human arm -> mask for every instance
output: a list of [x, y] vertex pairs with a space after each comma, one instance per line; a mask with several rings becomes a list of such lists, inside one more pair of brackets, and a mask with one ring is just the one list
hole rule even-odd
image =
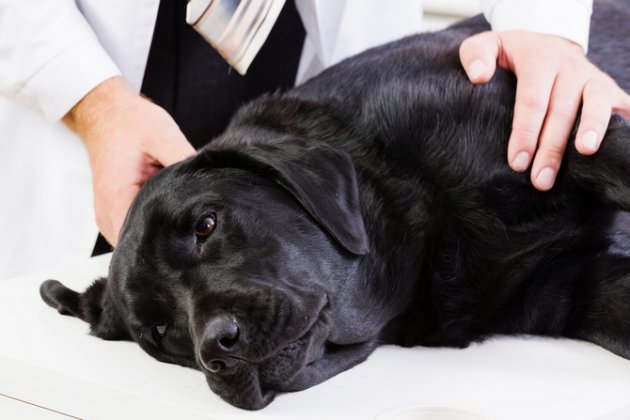
[[[119, 77], [121, 71], [110, 55], [119, 59], [129, 52], [142, 55], [142, 50], [148, 51], [151, 27], [139, 27], [135, 24], [150, 20], [157, 3], [148, 1], [137, 6], [131, 5], [115, 11], [108, 18], [117, 24], [105, 26], [102, 10], [95, 10], [96, 4], [83, 5], [83, 12], [87, 7], [102, 29], [97, 36], [74, 0], [20, 2], [8, 0], [0, 0], [0, 34], [4, 31], [11, 36], [0, 36], [0, 50], [3, 60], [0, 70], [0, 93], [35, 110], [51, 121], [60, 120], [77, 132], [86, 145], [93, 170], [94, 200], [97, 223], [107, 239], [114, 245], [128, 207], [139, 186], [160, 168], [194, 152], [167, 113], [142, 98]], [[126, 76], [132, 76], [137, 85], [142, 72], [141, 67], [134, 75], [128, 62]], [[122, 16], [129, 20], [124, 27], [118, 18]], [[129, 45], [120, 45], [130, 38], [134, 41]], [[102, 46], [109, 45], [109, 51]]]
[[[537, 189], [544, 191], [552, 188], [581, 103], [581, 118], [576, 137], [576, 149], [583, 154], [594, 154], [598, 149], [613, 111], [630, 117], [630, 97], [608, 76], [587, 60], [586, 52], [592, 0], [567, 0], [550, 2], [543, 0], [524, 2], [509, 0], [485, 0], [484, 11], [494, 30], [465, 39], [460, 48], [460, 58], [472, 83], [484, 83], [492, 78], [497, 64], [514, 72], [517, 78], [517, 90], [512, 133], [508, 145], [508, 162], [514, 170], [523, 171], [531, 167], [531, 181]], [[535, 19], [542, 16], [546, 19]]]
[[92, 90], [64, 116], [63, 121], [67, 126], [78, 134], [86, 146], [90, 160], [94, 195], [94, 206], [97, 224], [103, 235], [114, 247], [118, 240], [118, 236], [129, 206], [142, 185], [163, 167], [168, 166], [193, 154], [195, 150], [186, 139], [175, 122], [165, 110], [134, 92], [121, 77], [116, 76], [105, 81]]

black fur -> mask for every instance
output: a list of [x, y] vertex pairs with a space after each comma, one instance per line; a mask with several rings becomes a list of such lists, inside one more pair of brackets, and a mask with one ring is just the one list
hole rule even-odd
[[[299, 88], [255, 100], [236, 115], [227, 131], [194, 157], [160, 172], [143, 187], [130, 211], [112, 259], [109, 276], [81, 295], [50, 281], [41, 286], [46, 303], [88, 321], [97, 337], [133, 339], [157, 359], [202, 369], [212, 390], [236, 407], [262, 409], [279, 392], [303, 390], [361, 362], [381, 343], [463, 347], [493, 334], [538, 334], [586, 339], [630, 359], [630, 143], [630, 123], [614, 116], [599, 153], [591, 157], [579, 155], [570, 144], [554, 188], [546, 194], [533, 189], [527, 173], [511, 172], [506, 163], [507, 140], [511, 126], [515, 81], [512, 75], [500, 70], [491, 83], [475, 87], [467, 81], [458, 60], [458, 46], [466, 36], [488, 28], [480, 16], [441, 32], [417, 35], [367, 52], [337, 65]], [[596, 1], [590, 48], [590, 59], [611, 74], [625, 90], [630, 89], [630, 0]]]

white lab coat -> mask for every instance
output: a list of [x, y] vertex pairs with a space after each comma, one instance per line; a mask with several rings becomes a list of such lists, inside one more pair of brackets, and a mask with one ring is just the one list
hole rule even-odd
[[[49, 266], [89, 257], [97, 234], [92, 205], [91, 179], [87, 155], [80, 140], [65, 128], [58, 120], [81, 98], [104, 79], [121, 74], [135, 90], [140, 89], [160, 0], [30, 0], [0, 0], [0, 139], [0, 263], [0, 279]], [[295, 0], [308, 34], [297, 77], [299, 82], [352, 54], [372, 46], [421, 30], [423, 0]], [[586, 47], [592, 0], [482, 0], [485, 14], [495, 29], [528, 29], [565, 36]]]

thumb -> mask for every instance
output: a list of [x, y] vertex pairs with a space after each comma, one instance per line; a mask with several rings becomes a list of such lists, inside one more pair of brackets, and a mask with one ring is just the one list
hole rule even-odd
[[465, 70], [470, 81], [474, 83], [484, 83], [490, 80], [495, 73], [497, 60], [501, 50], [501, 43], [499, 38], [495, 32], [488, 31], [470, 37], [464, 40], [460, 46], [459, 51], [460, 60], [462, 65]]
[[166, 167], [185, 159], [195, 154], [196, 151], [176, 125], [175, 125], [174, 121], [170, 128], [169, 133], [160, 138], [153, 151], [154, 157], [162, 166]]
[[195, 154], [196, 152], [192, 145], [188, 141], [180, 131], [180, 135], [171, 137], [163, 146], [160, 162], [165, 166], [169, 166], [187, 158]]

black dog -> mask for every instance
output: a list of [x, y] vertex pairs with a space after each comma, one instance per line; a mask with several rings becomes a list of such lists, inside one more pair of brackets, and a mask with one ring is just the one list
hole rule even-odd
[[[41, 294], [48, 304], [88, 322], [94, 335], [107, 339], [133, 339], [157, 359], [201, 369], [214, 392], [236, 406], [257, 410], [269, 404], [278, 392], [304, 390], [362, 361], [381, 343], [462, 347], [493, 334], [539, 334], [589, 340], [625, 357], [630, 357], [630, 213], [630, 123], [615, 116], [600, 151], [593, 157], [581, 156], [570, 146], [552, 192], [540, 193], [531, 186], [528, 174], [512, 172], [506, 164], [506, 144], [511, 126], [515, 79], [502, 71], [488, 85], [472, 86], [463, 74], [456, 50], [466, 36], [488, 28], [480, 16], [442, 32], [411, 37], [370, 51], [343, 62], [295, 90], [259, 99], [238, 112], [227, 131], [194, 157], [160, 172], [142, 188], [128, 215], [106, 279], [99, 279], [81, 295], [52, 280], [42, 284]], [[597, 2], [590, 45], [591, 59], [615, 78], [625, 89], [630, 89], [630, 0]]]

